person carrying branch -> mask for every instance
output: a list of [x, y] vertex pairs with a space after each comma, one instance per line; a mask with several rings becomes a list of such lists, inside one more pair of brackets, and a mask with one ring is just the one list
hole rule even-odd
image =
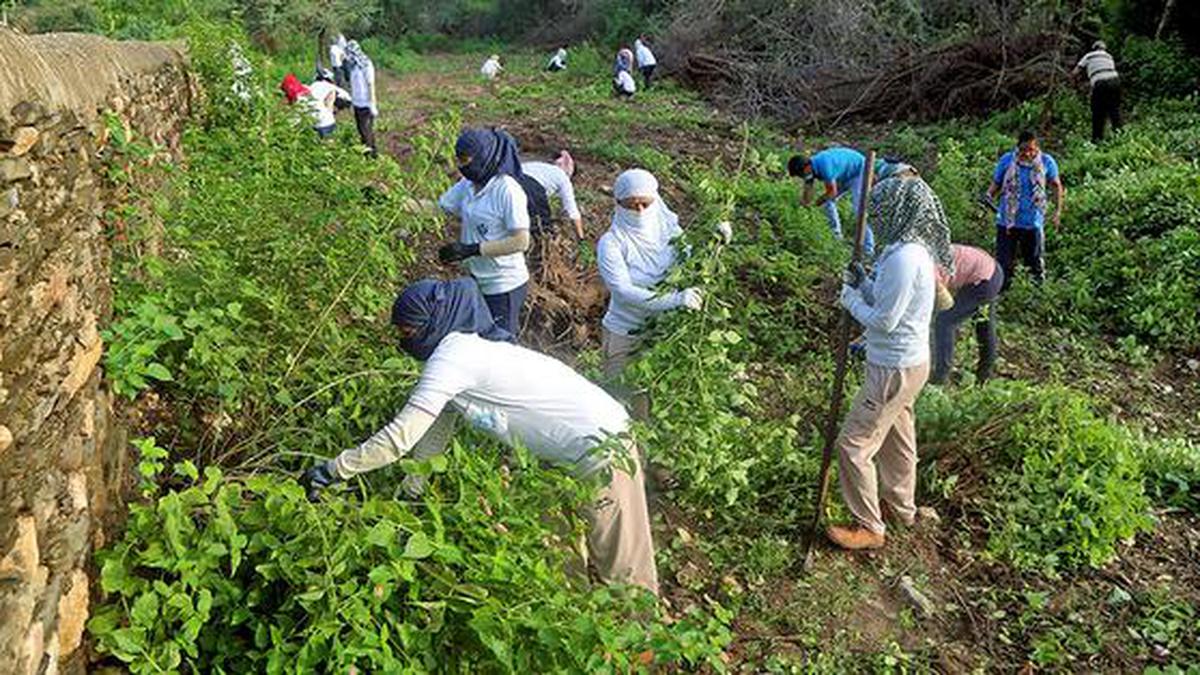
[[[629, 418], [622, 406], [597, 386], [554, 358], [513, 344], [514, 336], [496, 325], [473, 280], [459, 279], [450, 281], [422, 280], [407, 287], [394, 302], [391, 319], [399, 334], [401, 348], [423, 364], [420, 378], [403, 408], [392, 421], [360, 445], [309, 469], [302, 478], [311, 500], [318, 501], [321, 491], [336, 483], [393, 463], [411, 453], [415, 459], [427, 459], [444, 451], [459, 417], [509, 446], [525, 446], [532, 454], [581, 478], [600, 481], [600, 492], [585, 514], [588, 525], [588, 553], [604, 583], [628, 583], [658, 594], [658, 578], [638, 449], [629, 438]], [[404, 481], [411, 494], [424, 488], [422, 479], [412, 475]]]
[[522, 162], [521, 167], [523, 173], [532, 178], [545, 190], [548, 199], [558, 198], [563, 217], [572, 223], [577, 240], [582, 241], [585, 237], [581, 213], [578, 206], [572, 181], [575, 170], [574, 160], [568, 151], [562, 150], [553, 163], [533, 161]]
[[703, 300], [700, 288], [694, 287], [678, 290], [657, 288], [677, 261], [679, 253], [674, 240], [682, 235], [678, 217], [659, 196], [657, 179], [649, 172], [642, 169], [632, 169], [621, 173], [612, 188], [616, 205], [610, 228], [600, 239], [597, 246], [597, 259], [601, 277], [610, 294], [608, 308], [602, 322], [603, 329], [604, 373], [607, 379], [617, 379], [641, 341], [640, 332], [650, 318], [662, 312], [680, 308], [700, 310]]
[[917, 450], [914, 404], [930, 373], [929, 327], [935, 304], [936, 258], [954, 266], [948, 250], [941, 251], [943, 239], [948, 249], [944, 211], [930, 187], [913, 173], [881, 181], [871, 192], [871, 215], [886, 244], [876, 262], [873, 281], [848, 274], [839, 302], [866, 331], [866, 371], [864, 381], [847, 414], [837, 440], [841, 493], [854, 522], [848, 526], [829, 526], [827, 535], [836, 545], [849, 550], [879, 548], [885, 544], [885, 517], [910, 525], [918, 517], [915, 501]]
[[954, 244], [951, 248], [954, 259], [954, 271], [951, 275], [938, 268], [939, 279], [953, 295], [953, 306], [937, 312], [934, 322], [934, 364], [930, 382], [937, 385], [947, 382], [953, 368], [955, 344], [959, 327], [968, 319], [975, 317], [975, 329], [979, 352], [979, 359], [976, 371], [977, 382], [982, 385], [990, 378], [997, 357], [998, 345], [995, 305], [1004, 281], [1004, 271], [989, 254], [979, 248]]
[[994, 203], [998, 196], [997, 218], [996, 259], [1004, 273], [1003, 290], [1008, 290], [1015, 273], [1016, 258], [1019, 254], [1037, 282], [1041, 283], [1045, 276], [1044, 251], [1045, 238], [1044, 227], [1048, 201], [1048, 187], [1054, 191], [1056, 207], [1053, 216], [1055, 226], [1060, 227], [1065, 198], [1065, 189], [1060, 178], [1058, 165], [1054, 157], [1040, 150], [1038, 137], [1031, 131], [1025, 130], [1019, 134], [1016, 148], [1004, 154], [998, 161], [987, 194]]
[[1100, 143], [1103, 139], [1106, 122], [1111, 121], [1113, 132], [1119, 132], [1122, 125], [1120, 113], [1121, 95], [1120, 81], [1113, 57], [1107, 50], [1106, 45], [1103, 41], [1095, 41], [1091, 51], [1084, 55], [1074, 69], [1073, 74], [1085, 72], [1089, 80], [1093, 143]]
[[506, 132], [495, 129], [469, 129], [460, 133], [455, 146], [456, 162], [463, 178], [439, 198], [440, 208], [461, 220], [460, 238], [439, 248], [439, 257], [442, 263], [463, 262], [478, 284], [498, 326], [514, 335], [519, 335], [521, 313], [528, 290], [529, 274], [525, 258], [531, 239], [527, 196], [520, 183], [522, 175], [517, 142]]
[[[816, 200], [815, 205], [824, 208], [831, 229], [835, 237], [842, 239], [842, 229], [837, 203], [846, 193], [851, 194], [853, 211], [857, 212], [863, 197], [861, 193], [862, 174], [866, 164], [866, 157], [858, 151], [844, 147], [833, 147], [821, 151], [812, 156], [796, 155], [789, 159], [788, 172], [791, 177], [804, 179], [805, 184], [801, 196], [802, 205], [807, 206], [813, 203], [814, 184], [819, 180], [825, 189]], [[868, 223], [865, 232], [863, 251], [865, 259], [873, 257], [875, 246], [873, 231]], [[886, 163], [882, 160], [877, 160], [877, 171]]]
[[345, 46], [345, 66], [348, 70], [351, 98], [356, 124], [362, 143], [368, 150], [367, 154], [371, 157], [377, 156], [377, 149], [373, 123], [379, 114], [376, 97], [376, 77], [375, 68], [372, 61], [361, 48], [357, 41], [351, 40]]

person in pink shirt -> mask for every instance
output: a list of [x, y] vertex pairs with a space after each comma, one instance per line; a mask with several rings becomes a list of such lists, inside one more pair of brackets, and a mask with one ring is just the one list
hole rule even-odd
[[955, 265], [955, 273], [951, 277], [938, 268], [939, 281], [954, 295], [954, 305], [948, 309], [938, 312], [934, 320], [934, 365], [930, 383], [942, 384], [947, 381], [953, 368], [955, 344], [959, 326], [974, 315], [976, 336], [979, 346], [979, 361], [976, 372], [978, 382], [982, 384], [991, 376], [996, 359], [998, 343], [994, 302], [999, 295], [1004, 283], [1004, 271], [987, 252], [975, 247], [953, 244], [951, 248]]

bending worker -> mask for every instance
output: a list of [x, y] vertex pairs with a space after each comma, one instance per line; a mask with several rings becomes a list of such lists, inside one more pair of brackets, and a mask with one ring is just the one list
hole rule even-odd
[[1004, 271], [989, 254], [978, 248], [954, 244], [951, 248], [954, 259], [954, 273], [949, 275], [938, 269], [940, 279], [954, 296], [953, 306], [937, 313], [934, 323], [934, 368], [929, 382], [939, 384], [948, 381], [953, 367], [955, 347], [958, 330], [962, 323], [974, 316], [979, 355], [976, 373], [977, 383], [982, 384], [990, 378], [997, 356], [997, 330], [994, 304], [1000, 293], [1004, 280]]
[[914, 404], [929, 375], [929, 328], [934, 308], [936, 279], [934, 258], [924, 241], [932, 223], [938, 219], [940, 205], [927, 184], [915, 176], [883, 180], [872, 190], [872, 213], [878, 226], [895, 242], [884, 248], [875, 265], [875, 281], [865, 280], [856, 288], [851, 281], [842, 287], [841, 303], [866, 330], [866, 371], [864, 381], [845, 419], [837, 442], [839, 451], [839, 478], [843, 498], [855, 522], [850, 526], [829, 526], [828, 537], [844, 549], [881, 548], [885, 542], [883, 502], [891, 519], [910, 525], [918, 517], [915, 501], [917, 450]]
[[[805, 184], [801, 197], [801, 205], [808, 206], [812, 201], [815, 181], [820, 180], [825, 190], [816, 200], [815, 205], [823, 207], [833, 233], [838, 239], [842, 239], [842, 230], [837, 203], [846, 193], [851, 194], [853, 211], [857, 212], [863, 197], [861, 193], [862, 174], [866, 164], [866, 158], [862, 153], [847, 147], [834, 147], [819, 152], [811, 157], [800, 155], [793, 156], [788, 163], [788, 175], [804, 179]], [[870, 259], [874, 252], [874, 233], [868, 223], [865, 232], [863, 251], [866, 258]], [[877, 164], [877, 171], [884, 163], [881, 159]]]
[[460, 134], [455, 145], [456, 161], [463, 178], [438, 199], [443, 210], [459, 219], [461, 223], [459, 240], [442, 246], [438, 256], [443, 263], [463, 262], [478, 284], [498, 326], [519, 337], [521, 312], [528, 290], [529, 275], [524, 253], [530, 246], [530, 222], [527, 197], [519, 182], [522, 174], [516, 141], [506, 132], [494, 129], [468, 129]]
[[637, 449], [627, 438], [629, 419], [620, 404], [595, 385], [555, 359], [511, 343], [513, 336], [495, 325], [473, 281], [462, 279], [450, 281], [423, 280], [407, 287], [394, 303], [391, 322], [398, 328], [402, 349], [424, 364], [419, 381], [395, 419], [362, 444], [310, 469], [304, 476], [312, 500], [329, 485], [390, 464], [411, 452], [420, 460], [443, 452], [459, 416], [509, 446], [521, 445], [540, 458], [561, 467], [582, 478], [600, 480], [602, 488], [586, 514], [589, 527], [588, 550], [603, 582], [636, 584], [657, 595], [658, 581], [643, 481]]
[[698, 311], [703, 304], [700, 289], [694, 287], [681, 290], [657, 289], [677, 260], [678, 252], [673, 241], [682, 234], [678, 217], [663, 201], [658, 193], [658, 181], [649, 171], [633, 168], [621, 174], [614, 183], [613, 194], [617, 202], [610, 229], [600, 238], [597, 247], [597, 257], [600, 274], [610, 294], [608, 309], [603, 319], [604, 374], [609, 380], [618, 377], [641, 340], [639, 333], [650, 318], [661, 312], [682, 307]]
[[566, 150], [562, 150], [553, 163], [534, 161], [523, 162], [521, 166], [522, 172], [535, 180], [545, 191], [548, 199], [558, 198], [563, 217], [571, 222], [578, 241], [585, 238], [581, 213], [578, 207], [572, 181], [575, 171], [574, 159]]

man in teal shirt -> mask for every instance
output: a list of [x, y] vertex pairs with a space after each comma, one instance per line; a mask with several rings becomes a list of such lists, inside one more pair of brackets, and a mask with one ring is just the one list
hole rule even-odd
[[1016, 258], [1019, 254], [1036, 282], [1040, 283], [1045, 277], [1044, 252], [1044, 228], [1048, 202], [1048, 187], [1053, 189], [1056, 207], [1052, 217], [1055, 226], [1060, 227], [1065, 195], [1056, 160], [1049, 154], [1041, 151], [1037, 137], [1031, 130], [1019, 133], [1017, 147], [1001, 156], [995, 168], [988, 195], [994, 202], [998, 196], [997, 219], [996, 259], [1005, 274], [1004, 291], [1010, 285], [1015, 270]]
[[[805, 185], [800, 202], [806, 206], [812, 203], [814, 182], [821, 180], [825, 191], [814, 203], [824, 208], [833, 233], [838, 239], [842, 238], [842, 230], [836, 202], [847, 193], [851, 193], [853, 210], [856, 214], [862, 201], [862, 173], [867, 161], [863, 154], [850, 148], [833, 147], [817, 153], [810, 158], [802, 155], [793, 156], [788, 163], [789, 176], [804, 178]], [[868, 258], [873, 257], [874, 241], [873, 233], [868, 224], [865, 232], [863, 253]], [[877, 170], [886, 163], [879, 159], [876, 163]]]

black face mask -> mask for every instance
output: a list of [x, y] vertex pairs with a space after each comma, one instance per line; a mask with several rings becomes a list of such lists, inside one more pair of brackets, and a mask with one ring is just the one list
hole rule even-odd
[[482, 172], [474, 161], [469, 163], [460, 165], [457, 168], [463, 177], [472, 182], [477, 184], [482, 182]]

